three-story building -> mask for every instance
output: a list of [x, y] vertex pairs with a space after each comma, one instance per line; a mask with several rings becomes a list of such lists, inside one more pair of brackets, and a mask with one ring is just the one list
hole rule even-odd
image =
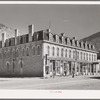
[[97, 56], [97, 52], [95, 49], [94, 45], [90, 44], [89, 43], [77, 40], [74, 36], [73, 38], [66, 37], [64, 33], [62, 33], [59, 35], [51, 33], [50, 29], [34, 32], [34, 25], [29, 25], [29, 30], [28, 34], [21, 35], [20, 36], [17, 28], [15, 31], [15, 37], [10, 38], [6, 39], [6, 33], [2, 33], [2, 41], [0, 41], [0, 76], [35, 76], [44, 77], [48, 75], [49, 76], [53, 74], [55, 71], [55, 75], [64, 75], [65, 69], [67, 73], [67, 75], [71, 75], [72, 73], [73, 68], [74, 70], [76, 75], [90, 74], [94, 74], [98, 72], [97, 67], [96, 69]]

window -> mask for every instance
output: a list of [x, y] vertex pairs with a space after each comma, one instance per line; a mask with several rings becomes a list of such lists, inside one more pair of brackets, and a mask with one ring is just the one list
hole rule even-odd
[[14, 49], [12, 53], [14, 59], [15, 56], [15, 51]]
[[6, 59], [6, 51], [4, 51], [4, 59]]
[[25, 56], [25, 51], [23, 47], [22, 52], [22, 56]]
[[10, 65], [8, 61], [6, 64], [7, 68], [7, 73], [9, 73], [9, 69]]
[[92, 62], [93, 60], [93, 53], [92, 55]]
[[75, 51], [73, 51], [73, 60], [75, 57]]
[[53, 46], [52, 50], [52, 54], [54, 57], [55, 53], [55, 48]]
[[91, 54], [89, 54], [89, 60], [91, 60]]
[[79, 52], [77, 50], [77, 59], [79, 59]]
[[61, 52], [61, 57], [63, 57], [64, 49], [62, 47]]
[[67, 48], [65, 51], [65, 57], [67, 57]]
[[94, 56], [94, 61], [98, 60], [97, 59], [97, 56], [95, 54]]
[[81, 60], [82, 58], [82, 52], [80, 54], [81, 56]]
[[14, 59], [12, 63], [13, 67], [13, 75], [15, 72], [15, 63]]
[[69, 58], [71, 58], [71, 50], [69, 50]]
[[51, 47], [47, 46], [47, 51], [48, 57], [50, 54], [50, 48]]
[[27, 46], [26, 52], [26, 56], [29, 56], [29, 48]]
[[16, 57], [20, 56], [19, 55], [19, 50], [17, 48], [16, 53]]
[[88, 53], [86, 53], [86, 58], [88, 61]]
[[24, 64], [22, 60], [22, 58], [19, 64], [20, 64], [20, 74], [24, 73], [23, 72], [23, 68]]
[[9, 49], [7, 52], [7, 56], [5, 57], [9, 58]]
[[85, 59], [85, 52], [84, 54], [84, 61]]
[[35, 55], [35, 47], [31, 48], [33, 49], [33, 55]]
[[2, 58], [2, 54], [0, 50], [0, 60]]
[[37, 49], [37, 55], [40, 55], [40, 46], [38, 46]]
[[57, 56], [59, 56], [59, 48], [57, 48]]

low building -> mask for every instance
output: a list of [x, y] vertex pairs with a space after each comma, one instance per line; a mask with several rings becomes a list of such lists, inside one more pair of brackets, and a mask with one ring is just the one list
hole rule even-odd
[[98, 72], [96, 67], [97, 63], [97, 53], [98, 53], [95, 49], [94, 45], [90, 44], [89, 43], [77, 40], [74, 36], [73, 38], [66, 37], [64, 33], [62, 33], [59, 35], [51, 33], [50, 29], [34, 32], [34, 25], [29, 25], [29, 30], [28, 34], [25, 34], [20, 36], [18, 33], [18, 29], [15, 30], [15, 37], [10, 38], [6, 39], [6, 33], [2, 33], [2, 41], [0, 41], [0, 76], [16, 77], [21, 76], [26, 76], [31, 77], [29, 76], [41, 77], [50, 76], [54, 73], [59, 76], [60, 75], [64, 75], [66, 71], [67, 76], [68, 75], [71, 75], [74, 69], [75, 75], [81, 75], [85, 74], [86, 75], [90, 74], [94, 74]]

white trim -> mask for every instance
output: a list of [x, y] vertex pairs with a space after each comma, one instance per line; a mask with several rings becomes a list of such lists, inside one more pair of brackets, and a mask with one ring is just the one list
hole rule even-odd
[[95, 4], [96, 5], [100, 5], [100, 1], [80, 1], [82, 2], [78, 1], [0, 1], [0, 4], [74, 4], [74, 5], [78, 4], [83, 5], [83, 4], [87, 5], [91, 5]]

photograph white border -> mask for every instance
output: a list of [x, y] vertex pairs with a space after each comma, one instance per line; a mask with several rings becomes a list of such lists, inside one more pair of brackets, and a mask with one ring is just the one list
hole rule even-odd
[[[14, 90], [16, 89], [8, 90], [10, 89], [0, 89], [0, 99], [100, 99], [100, 90], [29, 90], [21, 89], [23, 90], [18, 89]], [[77, 5], [100, 5], [100, 1], [0, 1], [0, 4], [63, 4], [61, 5], [65, 4], [72, 5], [72, 4]]]

